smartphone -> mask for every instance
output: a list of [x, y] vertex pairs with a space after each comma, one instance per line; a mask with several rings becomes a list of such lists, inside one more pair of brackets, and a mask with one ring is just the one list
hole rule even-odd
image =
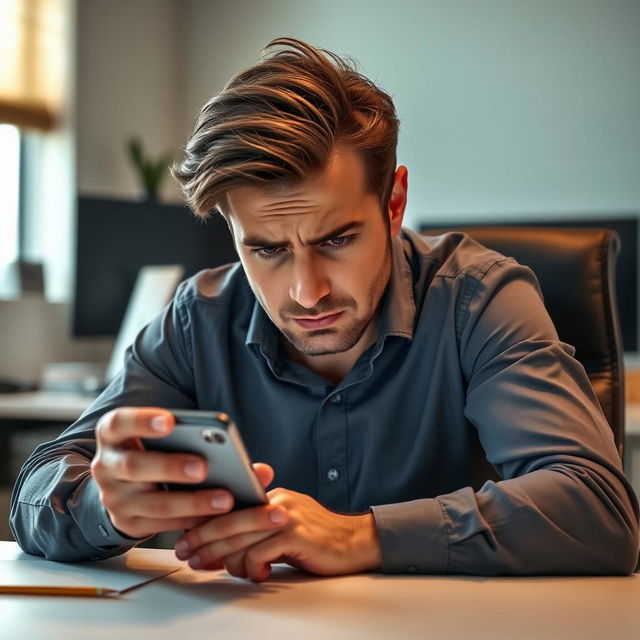
[[202, 483], [173, 483], [165, 485], [168, 490], [191, 491], [204, 488], [224, 488], [234, 496], [234, 510], [260, 505], [268, 503], [268, 499], [254, 471], [238, 430], [231, 418], [226, 413], [194, 410], [169, 410], [174, 415], [176, 424], [172, 433], [162, 438], [141, 438], [143, 448], [151, 451], [188, 453], [198, 455], [204, 458], [207, 464], [207, 477]]

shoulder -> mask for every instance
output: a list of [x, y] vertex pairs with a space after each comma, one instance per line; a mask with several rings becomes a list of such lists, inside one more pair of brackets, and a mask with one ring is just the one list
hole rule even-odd
[[177, 289], [174, 300], [175, 304], [179, 307], [187, 307], [195, 304], [214, 305], [218, 306], [233, 305], [241, 300], [249, 298], [253, 299], [253, 294], [248, 283], [243, 269], [239, 261], [215, 268], [202, 270], [182, 282]]
[[499, 266], [498, 271], [508, 270], [512, 267], [517, 269], [520, 265], [512, 258], [503, 255], [480, 244], [467, 234], [462, 232], [450, 232], [439, 235], [424, 235], [408, 230], [403, 230], [402, 239], [405, 245], [405, 252], [412, 264], [414, 272], [419, 271], [429, 271], [433, 278], [455, 279], [463, 277], [481, 281], [494, 267]]
[[512, 258], [485, 247], [463, 232], [451, 232], [436, 236], [424, 236], [412, 231], [403, 231], [402, 238], [406, 258], [411, 263], [416, 307], [419, 312], [425, 312], [446, 314], [450, 312], [455, 316], [456, 334], [460, 334], [472, 317], [481, 315], [489, 305], [496, 314], [530, 314], [532, 309], [542, 307], [542, 295], [536, 278], [530, 268], [522, 265]]

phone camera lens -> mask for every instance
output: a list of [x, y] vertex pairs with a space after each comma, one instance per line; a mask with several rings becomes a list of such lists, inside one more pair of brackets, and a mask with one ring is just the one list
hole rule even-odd
[[209, 443], [224, 444], [226, 440], [224, 434], [220, 433], [220, 432], [209, 429], [202, 430], [202, 436], [205, 441]]

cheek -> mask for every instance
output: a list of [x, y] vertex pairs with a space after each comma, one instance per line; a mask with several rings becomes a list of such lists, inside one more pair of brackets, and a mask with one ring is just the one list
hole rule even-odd
[[367, 244], [363, 243], [358, 249], [351, 254], [350, 259], [341, 266], [340, 282], [349, 282], [361, 285], [377, 277], [380, 271], [384, 267], [387, 254], [387, 248], [385, 243], [377, 240]]
[[270, 311], [277, 310], [282, 302], [282, 297], [280, 280], [271, 273], [271, 270], [259, 268], [253, 265], [249, 266], [243, 259], [243, 266], [251, 287], [258, 300]]

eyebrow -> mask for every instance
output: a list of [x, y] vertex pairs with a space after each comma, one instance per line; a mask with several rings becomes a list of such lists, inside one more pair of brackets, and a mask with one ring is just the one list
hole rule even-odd
[[[363, 222], [359, 221], [353, 221], [346, 224], [342, 225], [319, 237], [310, 240], [307, 244], [314, 245], [319, 244], [342, 234], [349, 230], [358, 229], [363, 226]], [[282, 242], [272, 241], [260, 238], [256, 236], [248, 236], [241, 240], [242, 245], [253, 247], [276, 248], [286, 247], [290, 245], [289, 241]]]

